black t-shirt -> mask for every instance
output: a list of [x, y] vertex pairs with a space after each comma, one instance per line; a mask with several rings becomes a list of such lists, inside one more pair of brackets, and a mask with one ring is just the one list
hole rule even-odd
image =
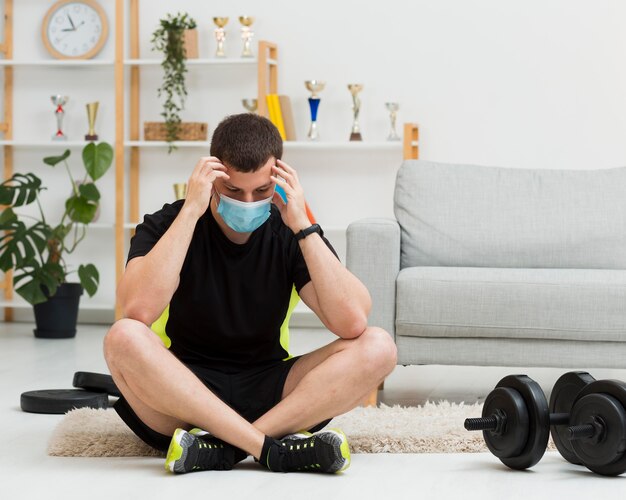
[[[298, 292], [311, 279], [301, 251], [292, 231], [284, 224], [276, 206], [272, 205], [270, 217], [263, 225], [253, 232], [245, 244], [235, 244], [226, 237], [215, 220], [209, 208], [198, 221], [180, 273], [180, 283], [171, 300], [166, 332], [171, 341], [171, 351], [184, 362], [209, 366], [228, 371], [237, 371], [247, 366], [283, 359], [289, 355], [280, 344], [280, 328], [286, 316], [293, 284]], [[180, 211], [185, 200], [179, 200], [144, 218], [132, 239], [127, 262], [132, 258], [146, 255], [168, 229]], [[327, 246], [336, 254], [329, 242], [323, 238]]]

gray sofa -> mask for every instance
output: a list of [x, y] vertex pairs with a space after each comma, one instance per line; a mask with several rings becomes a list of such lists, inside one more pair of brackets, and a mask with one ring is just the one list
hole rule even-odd
[[352, 223], [347, 230], [347, 265], [369, 288], [373, 302], [369, 324], [385, 328], [396, 340], [399, 365], [417, 364], [626, 368], [626, 168], [591, 170], [544, 170], [455, 165], [412, 160], [404, 162], [397, 173], [394, 203], [395, 219], [367, 219]]

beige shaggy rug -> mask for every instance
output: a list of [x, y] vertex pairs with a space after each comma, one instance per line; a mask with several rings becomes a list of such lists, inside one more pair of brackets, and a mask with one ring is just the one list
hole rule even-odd
[[[359, 407], [333, 420], [329, 427], [342, 429], [346, 433], [352, 453], [448, 453], [488, 451], [482, 438], [482, 432], [467, 432], [463, 426], [465, 418], [481, 416], [482, 405], [456, 404], [445, 402], [429, 403], [419, 407], [384, 406], [374, 407]], [[145, 456], [163, 456], [159, 452], [147, 446], [125, 425], [114, 410], [90, 409], [79, 409], [68, 412], [55, 430], [49, 444], [48, 453], [54, 456], [114, 456], [118, 457]], [[555, 449], [551, 441], [548, 449]]]

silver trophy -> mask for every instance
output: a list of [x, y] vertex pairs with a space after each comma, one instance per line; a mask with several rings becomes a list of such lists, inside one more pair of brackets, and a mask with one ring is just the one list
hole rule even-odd
[[358, 94], [363, 88], [363, 84], [348, 84], [348, 88], [352, 96], [353, 102], [353, 123], [349, 141], [362, 141], [362, 137], [360, 131], [358, 120], [361, 104]]
[[250, 112], [250, 113], [254, 113], [257, 111], [258, 107], [258, 100], [255, 98], [249, 98], [247, 99], [242, 99], [242, 104], [246, 110]]
[[391, 127], [390, 132], [387, 138], [388, 141], [398, 141], [402, 138], [397, 134], [396, 130], [396, 126], [397, 112], [399, 109], [399, 103], [395, 102], [386, 102], [385, 105], [390, 114], [390, 123]]
[[225, 57], [224, 45], [226, 34], [224, 28], [228, 22], [229, 18], [227, 17], [213, 17], [213, 22], [217, 27], [214, 32], [215, 32], [215, 37], [217, 42], [217, 46], [215, 56], [218, 57]]
[[55, 107], [55, 114], [57, 122], [57, 131], [52, 137], [53, 140], [59, 141], [67, 140], [67, 136], [63, 133], [62, 128], [62, 123], [65, 112], [63, 107], [68, 103], [69, 97], [60, 95], [52, 95], [51, 100]]
[[325, 88], [325, 82], [314, 80], [309, 80], [304, 82], [306, 87], [311, 93], [311, 95], [308, 99], [309, 105], [310, 106], [311, 120], [309, 131], [307, 135], [308, 139], [314, 141], [319, 139], [319, 135], [317, 129], [317, 115], [320, 101], [320, 97], [316, 95]]
[[245, 58], [249, 57], [253, 57], [251, 46], [251, 40], [254, 34], [252, 31], [251, 26], [254, 21], [254, 17], [246, 16], [239, 16], [239, 21], [242, 25], [241, 30], [241, 36], [244, 42], [243, 49], [241, 56]]

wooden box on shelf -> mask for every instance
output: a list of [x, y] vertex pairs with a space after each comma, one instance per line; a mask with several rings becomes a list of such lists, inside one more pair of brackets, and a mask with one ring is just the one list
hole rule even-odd
[[[208, 133], [208, 124], [203, 122], [182, 122], [179, 126], [178, 140], [185, 141], [206, 141]], [[167, 140], [167, 130], [164, 122], [144, 122], [144, 139], [147, 141], [163, 141]]]

